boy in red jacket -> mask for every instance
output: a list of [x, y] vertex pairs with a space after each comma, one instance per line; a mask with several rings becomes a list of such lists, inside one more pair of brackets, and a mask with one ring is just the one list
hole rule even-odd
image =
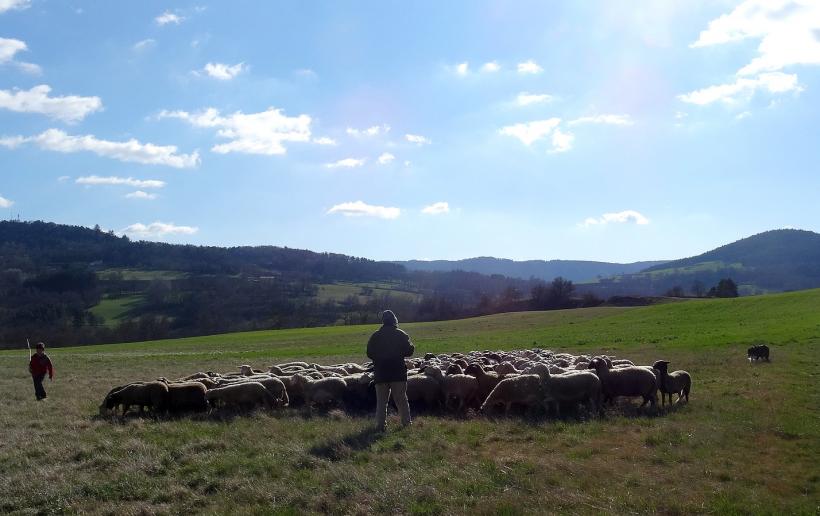
[[36, 352], [31, 358], [29, 368], [34, 384], [36, 399], [40, 401], [47, 398], [46, 392], [43, 386], [43, 380], [47, 372], [51, 381], [53, 378], [53, 367], [49, 357], [44, 353], [44, 344], [40, 342], [36, 344]]

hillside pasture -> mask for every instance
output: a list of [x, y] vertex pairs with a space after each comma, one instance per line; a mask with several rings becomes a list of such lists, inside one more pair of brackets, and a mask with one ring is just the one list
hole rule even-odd
[[[575, 353], [608, 353], [646, 364], [663, 357], [695, 378], [690, 402], [650, 415], [638, 413], [633, 403], [621, 403], [601, 419], [499, 419], [419, 415], [410, 429], [397, 430], [395, 416], [390, 419], [392, 430], [382, 437], [370, 432], [370, 419], [337, 411], [326, 414], [290, 410], [233, 417], [196, 416], [176, 419], [126, 418], [124, 423], [96, 417], [98, 404], [111, 386], [134, 380], [181, 376], [200, 370], [231, 371], [242, 362], [262, 366], [299, 357], [324, 363], [364, 359], [363, 346], [374, 325], [257, 332], [174, 340], [49, 350], [58, 371], [46, 402], [35, 403], [25, 366], [27, 351], [0, 352], [0, 423], [5, 431], [0, 446], [0, 512], [177, 513], [181, 512], [306, 513], [448, 513], [509, 514], [567, 512], [576, 514], [623, 513], [815, 514], [820, 507], [820, 389], [818, 382], [820, 331], [820, 290], [748, 298], [704, 300], [631, 308], [603, 308], [506, 314], [465, 320], [401, 325], [414, 337], [418, 353], [478, 349], [512, 349], [536, 346]], [[746, 346], [763, 341], [773, 350], [771, 363], [750, 364], [745, 358]]]
[[144, 295], [136, 294], [117, 297], [105, 297], [96, 305], [89, 310], [96, 316], [104, 318], [106, 326], [114, 326], [128, 319], [128, 314], [137, 307], [144, 299]]

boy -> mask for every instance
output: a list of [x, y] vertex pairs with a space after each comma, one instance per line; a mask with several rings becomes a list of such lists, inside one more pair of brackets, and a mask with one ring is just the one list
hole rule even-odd
[[38, 401], [46, 399], [47, 395], [43, 385], [43, 380], [47, 372], [51, 381], [53, 378], [53, 367], [49, 357], [44, 353], [44, 343], [38, 342], [36, 345], [36, 352], [31, 358], [29, 369], [33, 379], [35, 391], [35, 395]]

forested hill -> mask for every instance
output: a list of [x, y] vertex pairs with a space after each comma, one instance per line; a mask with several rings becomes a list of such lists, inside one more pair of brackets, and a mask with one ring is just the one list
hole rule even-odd
[[622, 274], [635, 273], [650, 267], [666, 263], [666, 261], [646, 261], [622, 264], [617, 263], [575, 260], [532, 260], [518, 261], [489, 257], [479, 257], [459, 260], [433, 260], [429, 261], [415, 260], [393, 262], [404, 266], [411, 270], [434, 271], [450, 271], [459, 270], [489, 274], [499, 274], [510, 277], [525, 278], [537, 278], [548, 281], [559, 276], [576, 282]]

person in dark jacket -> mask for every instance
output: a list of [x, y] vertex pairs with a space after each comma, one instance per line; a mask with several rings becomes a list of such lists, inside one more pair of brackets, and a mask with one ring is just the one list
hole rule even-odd
[[47, 372], [50, 380], [53, 379], [54, 370], [50, 359], [45, 353], [45, 344], [39, 341], [36, 345], [36, 352], [31, 358], [29, 366], [29, 370], [33, 379], [36, 399], [39, 401], [47, 398], [46, 392], [43, 386], [43, 382]]
[[385, 431], [386, 425], [387, 405], [391, 394], [398, 409], [403, 427], [411, 424], [409, 404], [407, 394], [407, 369], [403, 358], [413, 355], [415, 349], [408, 334], [398, 328], [398, 319], [392, 311], [386, 309], [382, 314], [383, 326], [370, 337], [367, 347], [367, 356], [373, 361], [374, 371], [374, 380], [377, 398], [376, 417], [376, 427], [378, 431]]

